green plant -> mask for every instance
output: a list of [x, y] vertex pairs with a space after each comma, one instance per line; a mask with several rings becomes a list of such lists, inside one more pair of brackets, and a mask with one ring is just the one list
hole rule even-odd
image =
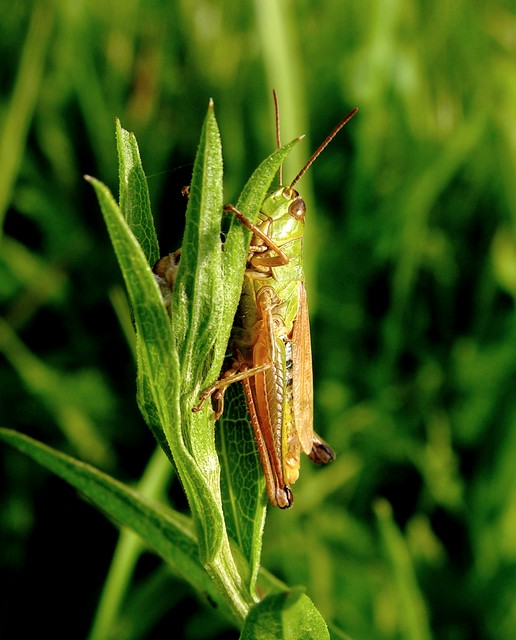
[[[91, 186], [82, 180], [83, 173], [100, 176], [113, 192], [117, 178], [112, 129], [115, 116], [137, 133], [163, 252], [180, 247], [185, 204], [179, 190], [190, 180], [192, 160], [207, 97], [214, 96], [224, 147], [224, 202], [234, 202], [247, 177], [274, 146], [271, 91], [275, 87], [281, 99], [283, 138], [307, 134], [285, 161], [284, 176], [290, 180], [334, 123], [355, 104], [361, 114], [306, 176], [300, 189], [308, 205], [305, 259], [312, 331], [315, 427], [336, 451], [336, 461], [322, 472], [304, 464], [291, 511], [269, 510], [263, 537], [262, 564], [290, 585], [303, 584], [325, 619], [357, 639], [406, 640], [432, 634], [437, 640], [509, 640], [515, 636], [515, 479], [515, 212], [516, 192], [514, 2], [482, 0], [318, 3], [303, 1], [158, 0], [154, 2], [31, 0], [6, 4], [1, 24], [0, 191], [3, 224], [0, 248], [0, 423], [88, 462], [136, 488], [142, 494], [186, 512], [184, 496], [172, 466], [144, 425], [134, 399], [133, 330], [120, 274]], [[0, 637], [41, 635], [86, 637], [102, 589], [94, 631], [111, 627], [111, 640], [155, 640], [174, 628], [183, 639], [238, 637], [216, 611], [197, 602], [188, 586], [124, 529], [105, 582], [118, 531], [69, 486], [8, 445], [0, 444], [0, 567], [7, 588], [0, 611]], [[218, 440], [224, 428], [242, 431], [238, 420], [214, 431]]]
[[[138, 403], [146, 421], [182, 481], [192, 513], [191, 519], [166, 506], [147, 502], [141, 495], [88, 465], [61, 454], [25, 436], [3, 429], [0, 437], [71, 483], [116, 521], [132, 529], [198, 592], [207, 595], [236, 625], [244, 627], [241, 638], [257, 638], [269, 629], [276, 629], [274, 637], [328, 638], [326, 625], [309, 599], [299, 589], [292, 591], [263, 575], [257, 597], [257, 583], [266, 506], [260, 465], [256, 450], [249, 446], [249, 421], [237, 394], [231, 394], [221, 428], [217, 451], [211, 407], [194, 414], [192, 409], [201, 390], [217, 377], [222, 367], [234, 315], [240, 295], [250, 234], [238, 221], [232, 220], [222, 249], [220, 237], [222, 217], [222, 159], [220, 137], [211, 103], [201, 136], [191, 183], [181, 260], [173, 292], [169, 318], [150, 266], [156, 262], [159, 252], [146, 182], [135, 138], [117, 124], [120, 185], [119, 206], [105, 186], [94, 178], [87, 178], [94, 186], [127, 287], [136, 333], [136, 352], [138, 367]], [[238, 199], [238, 207], [253, 221], [279, 167], [298, 139], [271, 154], [254, 173]]]

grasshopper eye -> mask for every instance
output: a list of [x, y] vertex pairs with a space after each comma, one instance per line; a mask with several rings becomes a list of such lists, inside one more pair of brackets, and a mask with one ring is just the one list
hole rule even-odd
[[304, 220], [306, 211], [306, 206], [304, 201], [301, 197], [297, 197], [289, 206], [289, 214], [295, 218], [299, 220]]

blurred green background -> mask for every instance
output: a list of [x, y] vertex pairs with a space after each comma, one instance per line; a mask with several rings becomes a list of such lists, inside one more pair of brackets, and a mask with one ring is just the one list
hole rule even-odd
[[[0, 2], [0, 213], [3, 227], [0, 248], [0, 422], [92, 463], [126, 482], [137, 482], [155, 446], [135, 404], [135, 375], [121, 279], [92, 189], [81, 176], [95, 174], [117, 192], [114, 120], [136, 133], [149, 184], [163, 254], [180, 247], [185, 207], [180, 188], [188, 183], [208, 98], [213, 97], [224, 149], [226, 202], [234, 201], [254, 167], [275, 147], [272, 87], [280, 94], [283, 139], [308, 134], [284, 170], [287, 182], [336, 123], [355, 105], [360, 111], [299, 184], [309, 204], [306, 252], [315, 375], [316, 429], [338, 452], [337, 462], [321, 471], [304, 464], [292, 511], [271, 510], [266, 524], [263, 564], [289, 584], [303, 584], [326, 620], [356, 639], [507, 639], [516, 637], [516, 216], [516, 11], [513, 0], [456, 0], [450, 3], [421, 0], [255, 0], [109, 0]], [[1, 447], [1, 557], [3, 594], [0, 606], [0, 637], [26, 637], [33, 631], [56, 638], [86, 638], [117, 537], [117, 529], [62, 482], [6, 446]], [[149, 553], [140, 561], [115, 638], [209, 638], [238, 637]], [[176, 507], [184, 507], [180, 489], [173, 482], [169, 496]]]

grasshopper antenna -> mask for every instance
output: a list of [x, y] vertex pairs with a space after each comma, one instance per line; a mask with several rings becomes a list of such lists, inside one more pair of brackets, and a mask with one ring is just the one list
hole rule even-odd
[[291, 189], [301, 178], [322, 152], [337, 134], [349, 121], [357, 112], [358, 108], [355, 107], [332, 131], [320, 145], [290, 184]]
[[[281, 147], [280, 122], [279, 104], [277, 94], [275, 89], [273, 89], [273, 96], [275, 108], [275, 121], [276, 137], [276, 141], [278, 149]], [[279, 184], [282, 185], [282, 165], [279, 166], [278, 172]]]

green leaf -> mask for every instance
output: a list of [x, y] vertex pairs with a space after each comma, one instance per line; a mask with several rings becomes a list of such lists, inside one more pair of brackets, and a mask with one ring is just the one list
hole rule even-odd
[[240, 638], [244, 640], [268, 640], [272, 638], [276, 640], [329, 640], [330, 636], [325, 622], [311, 600], [299, 589], [272, 595], [267, 597], [252, 608], [245, 622]]
[[222, 164], [222, 149], [212, 101], [204, 123], [191, 180], [181, 258], [172, 296], [172, 311], [173, 325], [181, 366], [184, 391], [193, 391], [193, 397], [206, 385], [218, 377], [222, 361], [214, 362], [214, 345], [219, 339], [220, 323], [224, 301], [223, 297], [221, 227], [223, 199]]
[[259, 565], [266, 508], [265, 481], [242, 386], [241, 384], [233, 384], [227, 389], [225, 397], [225, 410], [217, 425], [217, 443], [221, 465], [221, 483], [224, 512], [228, 534], [238, 545], [250, 567], [249, 584], [250, 592], [254, 594]]
[[131, 528], [168, 563], [172, 570], [184, 579], [198, 592], [208, 596], [229, 616], [231, 612], [221, 594], [207, 574], [199, 559], [198, 546], [192, 523], [188, 518], [162, 505], [150, 501], [120, 482], [86, 464], [61, 453], [26, 436], [7, 429], [0, 429], [0, 438], [24, 453], [74, 486], [98, 507], [116, 521]]
[[144, 341], [140, 334], [137, 334], [136, 339], [137, 381], [137, 400], [138, 406], [146, 423], [150, 428], [162, 448], [173, 465], [175, 466], [175, 462], [172, 453], [169, 441], [165, 434], [165, 427], [155, 401], [155, 393], [153, 388], [150, 374], [148, 372], [148, 361], [144, 355], [145, 350]]
[[220, 136], [211, 102], [203, 126], [193, 169], [181, 258], [173, 290], [171, 306], [172, 329], [177, 347], [181, 389], [180, 396], [180, 422], [171, 429], [174, 457], [198, 527], [202, 558], [208, 563], [219, 553], [225, 533], [220, 492], [220, 469], [215, 446], [213, 414], [209, 406], [199, 413], [192, 412], [202, 388], [218, 377], [223, 361], [213, 362], [214, 344], [217, 339], [223, 302], [221, 276], [221, 247], [220, 234], [222, 211], [222, 156]]
[[138, 377], [141, 382], [144, 377], [139, 400], [143, 413], [162, 448], [170, 457], [170, 446], [163, 426], [179, 422], [180, 418], [178, 409], [179, 381], [179, 367], [170, 324], [160, 293], [146, 258], [140, 246], [107, 187], [94, 178], [87, 177], [95, 189], [108, 230], [126, 285], [136, 326], [137, 338], [137, 347]]
[[159, 258], [159, 248], [151, 209], [150, 198], [146, 179], [141, 162], [138, 146], [134, 134], [122, 128], [118, 118], [116, 124], [116, 135], [119, 165], [119, 206], [131, 230], [137, 239], [150, 265], [154, 265]]

